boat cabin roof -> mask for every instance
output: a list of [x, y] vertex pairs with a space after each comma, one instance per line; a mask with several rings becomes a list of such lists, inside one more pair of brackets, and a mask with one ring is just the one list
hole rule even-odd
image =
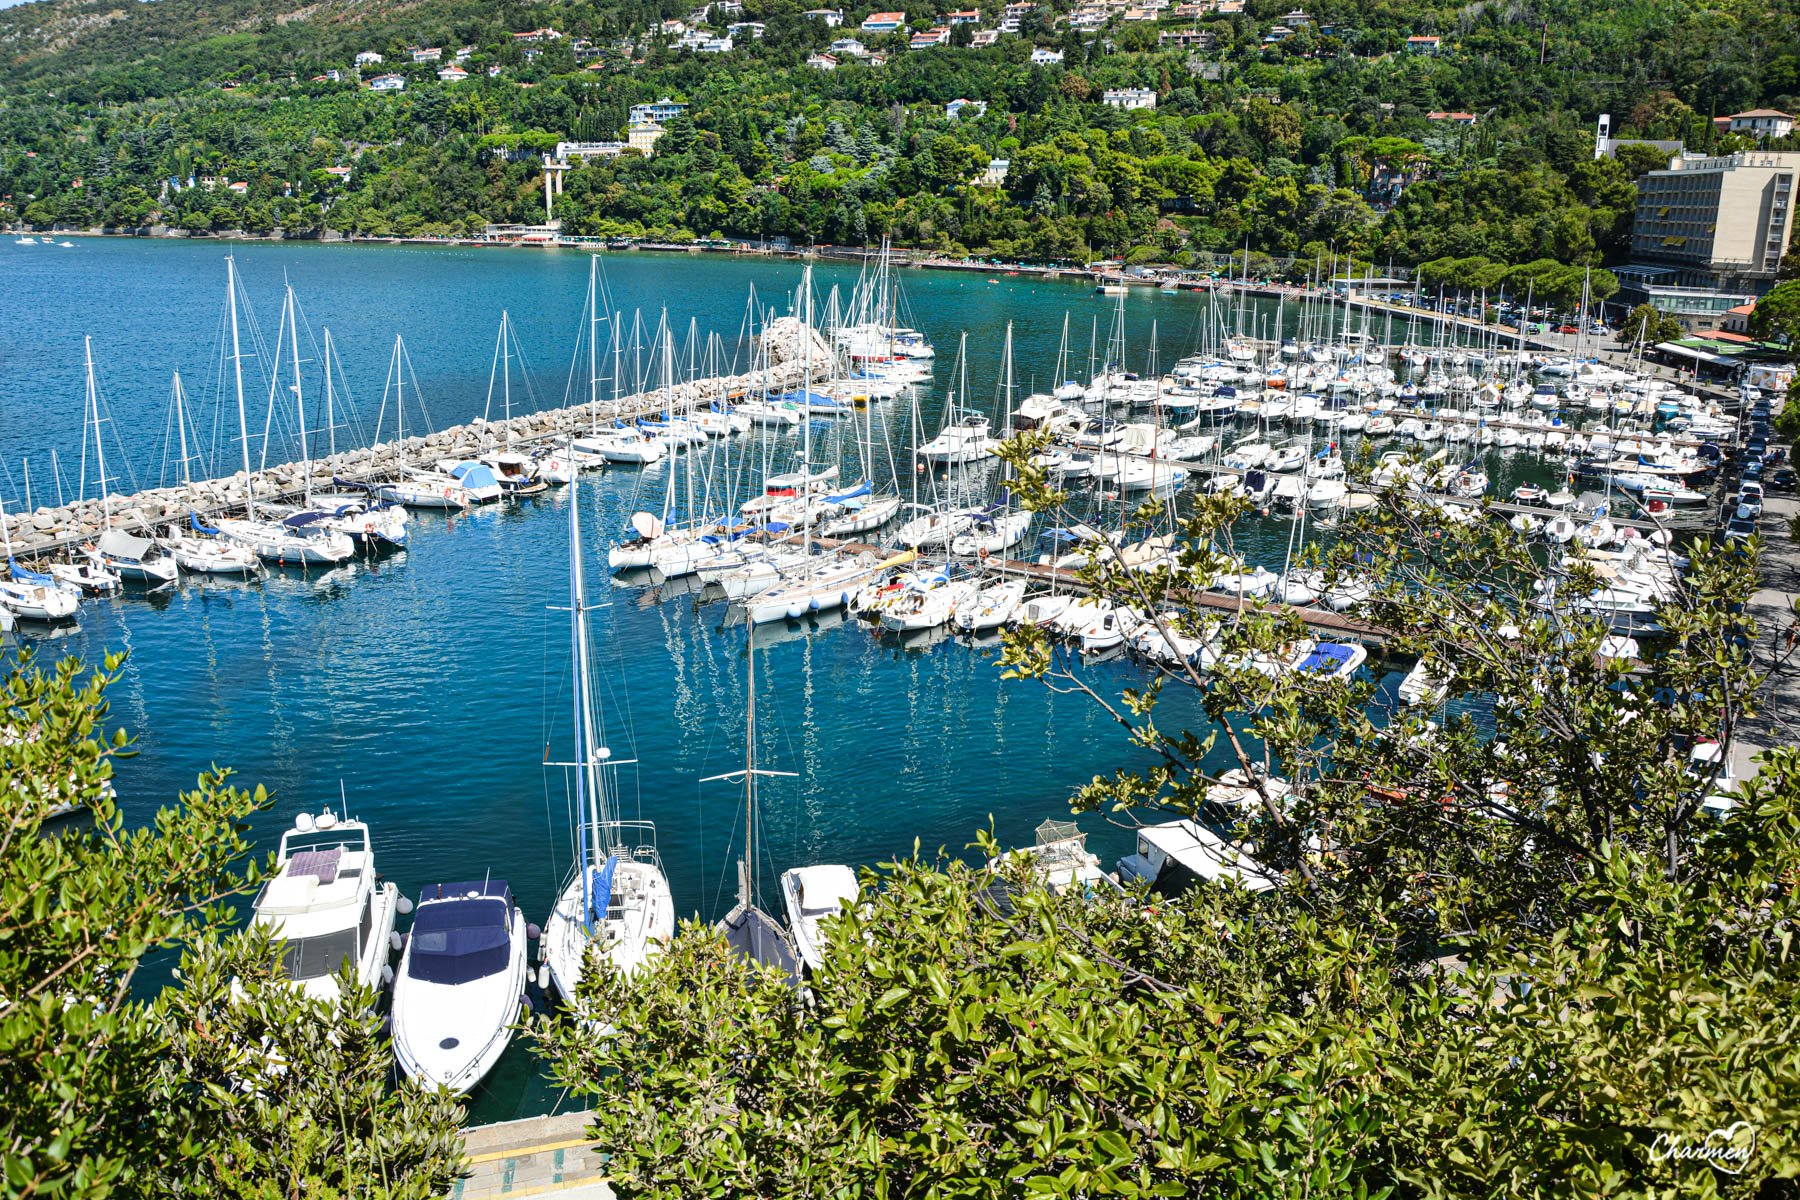
[[1235, 879], [1249, 891], [1264, 891], [1274, 886], [1272, 881], [1249, 854], [1230, 846], [1218, 835], [1191, 819], [1182, 819], [1141, 829], [1138, 836], [1140, 854], [1153, 850], [1199, 878], [1213, 880]]

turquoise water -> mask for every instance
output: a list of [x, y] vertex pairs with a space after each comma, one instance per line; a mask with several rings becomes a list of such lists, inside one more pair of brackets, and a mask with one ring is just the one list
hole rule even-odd
[[[568, 801], [562, 775], [539, 764], [569, 757], [568, 684], [566, 490], [453, 518], [418, 515], [407, 552], [310, 576], [280, 574], [258, 585], [196, 586], [85, 603], [79, 628], [37, 644], [46, 655], [130, 651], [111, 704], [141, 753], [120, 766], [117, 785], [129, 816], [143, 819], [210, 764], [228, 765], [275, 797], [255, 829], [268, 846], [297, 812], [341, 804], [372, 825], [381, 870], [412, 895], [428, 882], [492, 875], [509, 878], [530, 918], [541, 922], [570, 863]], [[798, 774], [763, 785], [764, 896], [782, 869], [814, 862], [876, 863], [913, 851], [959, 853], [990, 819], [1002, 841], [1027, 845], [1041, 820], [1067, 817], [1067, 796], [1099, 772], [1144, 758], [1091, 702], [1000, 678], [993, 651], [953, 642], [905, 647], [863, 630], [802, 623], [758, 632], [759, 763]], [[609, 742], [623, 768], [624, 813], [654, 820], [680, 912], [714, 918], [730, 906], [742, 819], [738, 786], [698, 781], [742, 764], [747, 635], [720, 604], [610, 582], [603, 549], [644, 496], [661, 493], [666, 471], [599, 476], [580, 488], [596, 642]], [[169, 371], [179, 366], [200, 404], [223, 305], [222, 245], [90, 240], [69, 249], [0, 245], [0, 452], [20, 496], [28, 456], [38, 499], [52, 446], [64, 468], [81, 462], [81, 336], [93, 334], [116, 432], [143, 483], [160, 467]], [[405, 334], [434, 418], [449, 424], [481, 411], [500, 309], [512, 311], [541, 404], [560, 403], [588, 273], [585, 255], [249, 244], [235, 250], [262, 328], [274, 333], [283, 274], [292, 280], [316, 333], [329, 322], [365, 420], [372, 422], [392, 334]], [[1005, 322], [1015, 320], [1019, 382], [1049, 382], [1068, 310], [1085, 376], [1088, 330], [1097, 317], [1103, 347], [1112, 306], [1081, 285], [912, 271], [904, 276], [916, 321], [939, 345], [938, 381], [950, 378], [958, 333], [969, 333], [971, 398], [991, 407]], [[614, 303], [697, 323], [735, 346], [750, 284], [772, 301], [798, 281], [793, 263], [621, 255], [605, 260]], [[1203, 298], [1143, 292], [1126, 303], [1135, 364], [1157, 320], [1165, 365], [1192, 342], [1207, 309]], [[472, 1106], [482, 1121], [544, 1110], [553, 1098], [517, 1048]], [[1246, 532], [1253, 554], [1278, 567], [1286, 524], [1262, 521]], [[1090, 846], [1109, 862], [1130, 847], [1125, 831], [1089, 817]], [[1089, 677], [1104, 693], [1141, 678], [1128, 663], [1094, 666]], [[1161, 720], [1201, 720], [1190, 697], [1177, 690]], [[903, 437], [907, 411], [891, 403], [877, 419]], [[928, 429], [944, 399], [941, 386], [925, 402]], [[820, 269], [821, 290], [854, 273]]]

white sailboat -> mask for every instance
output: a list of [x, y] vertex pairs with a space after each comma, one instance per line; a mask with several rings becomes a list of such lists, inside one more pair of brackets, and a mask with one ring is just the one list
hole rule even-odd
[[615, 768], [609, 749], [597, 743], [596, 708], [589, 685], [589, 646], [576, 481], [569, 484], [571, 620], [573, 663], [572, 698], [576, 756], [571, 764], [575, 786], [577, 855], [573, 873], [564, 885], [545, 925], [542, 950], [549, 983], [566, 1002], [572, 1002], [590, 953], [597, 953], [627, 975], [640, 969], [666, 946], [674, 932], [673, 902], [656, 846], [654, 824], [619, 820], [608, 781]]
[[179, 568], [153, 541], [111, 529], [110, 501], [104, 454], [104, 445], [100, 430], [100, 401], [92, 354], [91, 337], [84, 337], [84, 349], [88, 419], [93, 429], [103, 517], [102, 532], [95, 542], [84, 546], [84, 552], [94, 567], [121, 578], [158, 585], [172, 582], [177, 578]]
[[[250, 551], [263, 561], [284, 565], [328, 565], [344, 561], [354, 555], [354, 544], [346, 534], [323, 526], [321, 513], [298, 513], [280, 520], [258, 520], [254, 492], [255, 473], [250, 466], [248, 426], [245, 413], [237, 305], [237, 287], [234, 259], [228, 257], [228, 294], [233, 360], [245, 479], [245, 518], [220, 518], [211, 530], [223, 539]], [[292, 288], [288, 289], [284, 306], [285, 334], [292, 335], [295, 354], [295, 375], [292, 387], [300, 432], [302, 476], [310, 493], [311, 465], [306, 449], [304, 400], [298, 368], [297, 333]], [[272, 380], [270, 401], [273, 406], [275, 394]]]
[[[178, 526], [170, 526], [168, 536], [157, 540], [183, 571], [201, 575], [244, 577], [263, 573], [261, 561], [248, 549], [213, 536], [187, 537]], [[181, 484], [188, 487], [192, 483], [186, 434], [185, 399], [179, 374], [175, 372], [172, 383], [172, 403], [176, 418], [180, 457], [178, 475]], [[192, 512], [190, 518], [193, 531], [199, 535], [213, 532]]]
[[[389, 377], [395, 397], [396, 419], [395, 451], [397, 461], [392, 477], [374, 488], [374, 494], [382, 500], [412, 508], [461, 511], [467, 509], [475, 499], [460, 479], [440, 471], [410, 467], [404, 461], [404, 385], [407, 377], [412, 376], [417, 396], [419, 390], [402, 337], [396, 334], [394, 350], [390, 360]], [[380, 422], [378, 417], [376, 438], [379, 442]], [[387, 389], [384, 385], [383, 412]]]

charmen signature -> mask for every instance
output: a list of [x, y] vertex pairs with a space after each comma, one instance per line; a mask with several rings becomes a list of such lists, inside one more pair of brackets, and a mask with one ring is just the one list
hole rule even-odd
[[1651, 1144], [1649, 1152], [1652, 1162], [1702, 1161], [1725, 1173], [1736, 1175], [1746, 1168], [1755, 1150], [1757, 1131], [1745, 1121], [1739, 1121], [1727, 1126], [1713, 1130], [1698, 1142], [1679, 1134], [1659, 1133]]

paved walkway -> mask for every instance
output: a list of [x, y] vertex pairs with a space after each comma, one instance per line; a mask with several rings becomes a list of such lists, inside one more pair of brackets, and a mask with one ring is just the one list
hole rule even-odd
[[[1746, 611], [1756, 619], [1758, 632], [1753, 651], [1757, 663], [1767, 669], [1781, 655], [1781, 635], [1795, 620], [1794, 602], [1800, 597], [1800, 545], [1789, 537], [1790, 524], [1800, 512], [1800, 501], [1793, 497], [1768, 496], [1760, 526], [1765, 545], [1762, 563], [1762, 588], [1752, 596]], [[1761, 749], [1800, 743], [1800, 651], [1772, 674], [1758, 698], [1762, 711], [1739, 725], [1733, 743], [1733, 770], [1743, 778], [1756, 773], [1750, 759]]]
[[613, 1191], [604, 1179], [602, 1159], [590, 1149], [585, 1133], [591, 1113], [574, 1112], [468, 1128], [465, 1132], [465, 1168], [469, 1174], [447, 1193], [448, 1200], [494, 1200], [501, 1197], [553, 1196], [558, 1200], [613, 1200]]

